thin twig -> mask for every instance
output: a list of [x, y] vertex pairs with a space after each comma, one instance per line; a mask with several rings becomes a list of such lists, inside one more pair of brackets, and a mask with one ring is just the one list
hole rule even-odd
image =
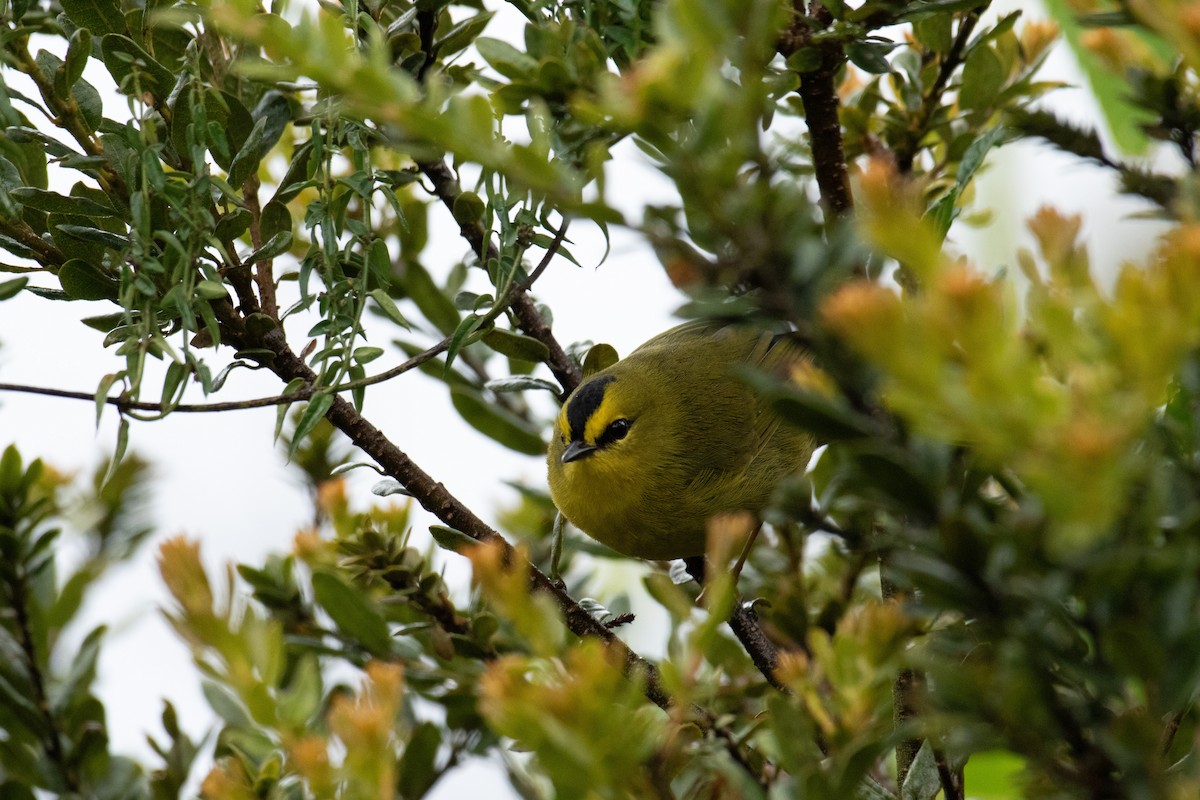
[[944, 753], [941, 749], [935, 748], [933, 752], [940, 783], [942, 788], [942, 800], [963, 800], [964, 795], [963, 790], [962, 772], [951, 769]]
[[[790, 691], [775, 675], [779, 657], [778, 647], [769, 638], [759, 623], [758, 618], [751, 605], [737, 601], [727, 623], [732, 631], [747, 653], [756, 667], [772, 687], [788, 695]], [[704, 586], [706, 565], [703, 555], [683, 559], [686, 570], [699, 585]]]
[[915, 123], [912, 127], [910, 139], [905, 142], [906, 147], [896, 151], [896, 164], [898, 172], [905, 174], [911, 171], [916, 154], [927, 127], [954, 71], [959, 65], [968, 40], [980, 16], [987, 6], [966, 13], [960, 21], [956, 36], [950, 48], [942, 59], [939, 70], [934, 82], [922, 100], [922, 105]]
[[[915, 670], [904, 669], [899, 672], [893, 687], [893, 712], [894, 724], [897, 729], [903, 728], [908, 722], [918, 715], [916, 698], [923, 681], [923, 676]], [[921, 748], [922, 739], [909, 737], [899, 742], [896, 747], [897, 781], [902, 785]], [[890, 566], [886, 553], [880, 553], [880, 581], [882, 598], [887, 602], [902, 603], [904, 595], [893, 580], [890, 573]]]
[[[320, 391], [340, 393], [384, 382], [420, 366], [445, 351], [451, 342], [451, 337], [446, 337], [431, 347], [383, 373], [329, 387], [307, 385], [291, 393], [245, 400], [195, 404], [181, 404], [170, 408], [172, 413], [209, 413], [242, 410], [280, 405], [307, 400]], [[560, 228], [541, 261], [525, 280], [514, 284], [505, 295], [481, 320], [481, 325], [485, 325], [500, 316], [518, 295], [528, 290], [541, 276], [561, 246], [569, 223], [568, 219]], [[79, 400], [96, 401], [95, 393], [10, 383], [0, 383], [0, 391], [7, 391]], [[163, 412], [165, 407], [160, 403], [135, 401], [119, 397], [107, 397], [102, 401], [123, 411]]]

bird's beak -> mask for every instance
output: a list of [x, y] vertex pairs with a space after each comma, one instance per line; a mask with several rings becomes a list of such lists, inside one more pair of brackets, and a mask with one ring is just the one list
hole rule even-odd
[[584, 458], [597, 449], [595, 445], [589, 444], [583, 441], [574, 440], [567, 445], [561, 457], [561, 462], [565, 464]]

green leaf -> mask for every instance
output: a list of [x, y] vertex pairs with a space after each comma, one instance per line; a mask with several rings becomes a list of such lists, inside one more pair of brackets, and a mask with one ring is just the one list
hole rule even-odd
[[31, 733], [32, 737], [41, 738], [48, 734], [45, 728], [45, 718], [37, 706], [29, 699], [34, 695], [32, 687], [15, 685], [0, 675], [0, 704], [4, 705], [8, 720], [23, 725]]
[[87, 326], [103, 333], [107, 333], [114, 329], [125, 321], [125, 312], [116, 312], [116, 313], [93, 316], [82, 318], [80, 321]]
[[439, 728], [427, 720], [416, 727], [405, 746], [402, 760], [399, 765], [396, 787], [397, 796], [403, 798], [422, 798], [441, 774], [436, 767], [436, 760], [442, 739]]
[[668, 575], [662, 572], [653, 572], [643, 578], [643, 584], [648, 592], [670, 615], [676, 623], [686, 620], [693, 614], [695, 603]]
[[488, 64], [501, 74], [511, 79], [526, 78], [536, 72], [538, 65], [537, 59], [517, 49], [505, 41], [488, 37], [480, 37], [475, 40], [475, 48]]
[[228, 297], [228, 292], [224, 284], [218, 281], [210, 280], [202, 280], [197, 283], [195, 289], [196, 295], [202, 299], [207, 300], [218, 300]]
[[486, 208], [482, 199], [475, 192], [465, 191], [454, 198], [452, 212], [454, 220], [460, 225], [472, 225], [480, 222], [483, 218]]
[[[355, 410], [361, 413], [365, 400], [366, 385], [355, 385], [351, 390], [351, 394], [352, 400]], [[353, 382], [357, 383], [365, 380], [366, 376], [365, 368], [359, 363], [352, 363], [347, 370], [347, 377]], [[370, 350], [378, 348], [358, 348], [362, 350]]]
[[71, 88], [71, 94], [79, 108], [84, 121], [92, 131], [98, 130], [103, 122], [103, 103], [100, 93], [87, 81], [80, 78]]
[[528, 362], [539, 363], [546, 361], [549, 357], [549, 348], [541, 341], [532, 337], [498, 328], [492, 328], [483, 335], [481, 341], [486, 345], [497, 352], [510, 358]]
[[248, 231], [253, 220], [253, 216], [247, 209], [239, 207], [220, 217], [215, 228], [215, 235], [218, 240], [224, 242], [236, 239]]
[[96, 424], [98, 426], [104, 410], [107, 405], [107, 399], [109, 390], [114, 383], [124, 375], [119, 372], [106, 374], [100, 381], [97, 389], [94, 395], [96, 410]]
[[280, 181], [278, 189], [271, 202], [284, 205], [300, 193], [311, 178], [309, 171], [309, 166], [314, 147], [310, 139], [298, 147], [293, 154], [287, 170]]
[[523, 375], [517, 375], [509, 377], [490, 380], [485, 384], [485, 388], [497, 393], [526, 391], [531, 390], [546, 390], [557, 396], [559, 389], [558, 385], [544, 379]]
[[473, 387], [455, 386], [451, 388], [452, 404], [459, 413], [472, 427], [503, 445], [518, 452], [530, 455], [544, 455], [545, 445], [536, 429], [526, 421], [503, 408], [490, 403]]
[[86, 29], [99, 36], [126, 33], [126, 26], [124, 17], [118, 0], [61, 0], [60, 4], [67, 17], [78, 27]]
[[411, 325], [404, 317], [396, 304], [384, 289], [374, 289], [367, 294], [374, 300], [379, 311], [388, 319], [394, 323], [406, 329], [411, 329]]
[[289, 229], [276, 234], [261, 247], [251, 252], [243, 259], [244, 263], [255, 263], [274, 258], [285, 253], [290, 249], [293, 239], [292, 233]]
[[1001, 143], [1008, 133], [1007, 129], [997, 126], [974, 140], [968, 147], [958, 167], [956, 185], [930, 207], [926, 215], [934, 224], [941, 237], [945, 238], [953, 221], [958, 215], [959, 210], [957, 206], [958, 199], [982, 164], [988, 151], [993, 147]]
[[87, 589], [95, 580], [98, 576], [97, 571], [86, 566], [73, 574], [65, 581], [47, 612], [46, 617], [46, 623], [53, 630], [61, 629], [71, 622], [81, 606]]
[[264, 151], [266, 123], [266, 119], [258, 119], [249, 136], [235, 156], [229, 168], [228, 175], [228, 182], [235, 187], [241, 187], [248, 178], [256, 172]]
[[33, 286], [29, 286], [25, 289], [29, 292], [45, 299], [59, 301], [68, 301], [72, 299], [69, 295], [59, 290], [45, 288]]
[[[435, 48], [438, 58], [443, 60], [469, 46], [479, 35], [494, 16], [494, 11], [481, 13], [457, 23], [443, 36], [435, 42]], [[402, 792], [406, 796], [419, 796], [406, 794]]]
[[64, 264], [59, 271], [58, 277], [64, 292], [73, 300], [117, 300], [119, 287], [118, 282], [103, 272], [100, 268], [79, 259], [72, 259]]
[[868, 776], [864, 779], [855, 792], [854, 800], [895, 800], [894, 794], [885, 788], [872, 778]]
[[470, 336], [475, 333], [481, 322], [481, 318], [475, 315], [469, 315], [461, 320], [457, 328], [450, 337], [450, 341], [446, 353], [446, 360], [444, 369], [448, 371], [461, 348], [466, 345]]
[[907, 774], [901, 792], [901, 800], [933, 800], [942, 789], [941, 783], [936, 762], [930, 742], [926, 739], [922, 744], [916, 757], [913, 761]]
[[31, 187], [22, 187], [10, 190], [10, 194], [24, 206], [48, 212], [54, 212], [86, 217], [100, 217], [115, 218], [121, 216], [114, 208], [84, 197], [68, 196]]
[[386, 622], [363, 592], [344, 583], [339, 577], [327, 572], [317, 572], [311, 577], [315, 598], [341, 631], [363, 646], [376, 658], [388, 658], [392, 653], [392, 639]]
[[392, 262], [387, 245], [383, 238], [376, 238], [369, 246], [365, 255], [369, 282], [377, 287], [385, 287], [391, 284], [391, 278]]
[[[234, 156], [241, 150], [255, 127], [255, 119], [236, 96], [194, 83], [182, 87], [171, 94], [170, 108], [172, 113], [170, 139], [172, 145], [181, 156], [190, 161], [195, 155], [189, 147], [193, 143], [206, 145], [218, 165], [227, 172], [231, 167]], [[220, 186], [222, 182], [213, 175], [214, 185]], [[202, 120], [208, 124], [197, 128]]]
[[122, 252], [129, 244], [128, 237], [90, 226], [63, 223], [55, 226], [56, 229], [78, 240], [96, 244]]
[[[101, 40], [103, 62], [122, 92], [128, 94], [148, 92], [160, 100], [166, 99], [175, 83], [175, 75], [155, 59], [130, 38], [114, 31], [104, 34]], [[120, 30], [125, 30], [123, 22]]]
[[254, 724], [244, 706], [229, 689], [210, 680], [203, 680], [202, 685], [202, 692], [214, 712], [229, 725], [238, 728], [252, 727]]
[[964, 109], [976, 110], [989, 108], [995, 100], [1001, 89], [1005, 79], [1004, 68], [999, 56], [992, 48], [985, 45], [973, 49], [967, 59], [962, 72], [962, 83], [959, 95], [960, 104]]
[[188, 377], [189, 371], [184, 365], [176, 361], [171, 361], [167, 369], [162, 388], [161, 401], [162, 406], [167, 407], [176, 400], [176, 394], [186, 378]]
[[[19, 783], [15, 780], [9, 780], [0, 785], [0, 800], [37, 800], [37, 796], [25, 783]], [[35, 768], [32, 763], [32, 750], [20, 750], [11, 757], [5, 759], [10, 776], [19, 776], [22, 772], [22, 767], [15, 762], [23, 755], [30, 756], [30, 763], [28, 769], [31, 774], [35, 772]]]
[[582, 376], [586, 378], [618, 362], [619, 356], [615, 348], [608, 344], [602, 343], [591, 347], [584, 358], [582, 366]]
[[286, 95], [276, 90], [269, 90], [262, 97], [251, 113], [252, 118], [263, 123], [263, 130], [259, 138], [261, 152], [257, 155], [260, 160], [270, 152], [294, 118], [292, 104]]
[[[291, 403], [282, 403], [277, 406], [276, 412], [277, 418], [274, 433], [274, 441], [278, 441], [283, 429]], [[307, 381], [303, 378], [293, 378], [285, 387], [281, 394], [286, 396], [296, 392], [306, 385]]]
[[990, 0], [918, 0], [909, 3], [904, 12], [897, 19], [913, 21], [937, 18], [950, 19], [952, 14], [969, 11], [986, 6]]
[[[7, 158], [0, 156], [0, 214], [8, 218], [15, 218], [21, 212], [17, 207], [18, 200], [13, 193], [25, 187], [26, 179], [17, 165]], [[6, 145], [10, 149], [18, 148], [16, 144], [0, 136], [0, 153]], [[19, 160], [23, 160], [24, 153], [18, 151], [9, 154]], [[46, 159], [43, 152], [42, 160]]]
[[865, 71], [874, 74], [885, 74], [891, 71], [891, 66], [886, 57], [896, 45], [889, 42], [867, 41], [850, 42], [846, 47], [846, 53], [851, 62]]
[[460, 315], [453, 302], [433, 281], [428, 272], [418, 262], [410, 261], [405, 264], [398, 278], [398, 282], [405, 292], [415, 303], [425, 317], [444, 335], [452, 335], [461, 323]]
[[73, 87], [82, 77], [83, 71], [92, 52], [92, 34], [87, 28], [81, 27], [70, 38], [64, 64], [65, 81], [69, 87]]
[[324, 417], [334, 402], [334, 396], [331, 392], [325, 391], [313, 396], [309, 401], [297, 424], [293, 433], [288, 455], [290, 460], [298, 447]]
[[1125, 75], [1112, 72], [1082, 43], [1083, 29], [1076, 21], [1076, 10], [1068, 0], [1046, 0], [1044, 7], [1048, 15], [1060, 28], [1077, 63], [1082, 69], [1117, 146], [1126, 154], [1137, 155], [1145, 153], [1150, 143], [1143, 126], [1153, 123], [1152, 115], [1136, 105], [1129, 96], [1129, 84]]
[[263, 237], [269, 240], [278, 234], [284, 232], [292, 232], [293, 223], [290, 211], [285, 204], [276, 200], [271, 200], [263, 209], [260, 224], [260, 232]]
[[126, 452], [128, 444], [129, 422], [128, 417], [122, 416], [119, 423], [116, 442], [113, 455], [108, 465], [106, 472], [101, 481], [102, 486], [106, 484], [116, 473], [118, 468], [121, 464]]
[[67, 708], [80, 703], [81, 697], [86, 697], [95, 678], [96, 667], [101, 641], [107, 629], [103, 624], [93, 629], [86, 637], [72, 656], [68, 673], [64, 681], [56, 687], [52, 703], [55, 713], [62, 714]]
[[279, 714], [282, 721], [300, 728], [310, 721], [320, 710], [323, 697], [322, 677], [317, 659], [312, 656], [297, 659], [286, 689], [280, 692], [279, 701]]
[[823, 61], [820, 50], [814, 46], [808, 46], [799, 48], [788, 57], [786, 63], [789, 70], [798, 73], [805, 73], [817, 70]]
[[1019, 800], [1025, 796], [1020, 789], [1021, 784], [1020, 777], [1025, 769], [1026, 763], [1024, 759], [1010, 752], [999, 750], [992, 750], [972, 754], [965, 767], [964, 778], [966, 785], [970, 787], [970, 796], [979, 800]]
[[442, 549], [461, 554], [480, 543], [468, 535], [456, 529], [441, 525], [431, 525], [429, 529], [434, 540]]
[[384, 354], [384, 349], [377, 347], [362, 346], [355, 349], [352, 354], [353, 360], [360, 364], [366, 364], [378, 358]]
[[15, 296], [25, 287], [28, 282], [28, 278], [22, 277], [0, 283], [0, 301], [6, 300]]
[[941, 54], [947, 53], [953, 46], [954, 37], [952, 28], [954, 17], [950, 15], [933, 14], [928, 16], [923, 16], [913, 20], [913, 34], [917, 41], [933, 52]]

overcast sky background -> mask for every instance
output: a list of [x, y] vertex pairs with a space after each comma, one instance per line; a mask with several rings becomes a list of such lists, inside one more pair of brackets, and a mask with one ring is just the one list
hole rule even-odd
[[[154, 563], [158, 541], [182, 533], [201, 540], [206, 561], [213, 569], [231, 560], [259, 565], [268, 553], [287, 551], [297, 529], [305, 525], [311, 512], [300, 482], [272, 441], [274, 409], [217, 414], [176, 414], [156, 423], [133, 423], [129, 448], [154, 464], [154, 537], [130, 563], [114, 569], [95, 590], [79, 635], [102, 621], [111, 627], [100, 663], [99, 692], [108, 709], [113, 750], [150, 759], [145, 733], [161, 736], [158, 720], [164, 696], [176, 704], [184, 728], [198, 738], [213, 722], [187, 651], [163, 622], [160, 609], [167, 599]], [[1158, 224], [1129, 218], [1147, 206], [1116, 197], [1110, 175], [1037, 145], [1008, 146], [992, 156], [978, 186], [977, 207], [991, 207], [995, 222], [983, 232], [954, 229], [951, 240], [987, 272], [1015, 263], [1016, 247], [1030, 244], [1021, 222], [1045, 203], [1085, 216], [1084, 233], [1099, 271], [1109, 273], [1125, 259], [1142, 260]], [[653, 254], [635, 235], [614, 229], [610, 258], [597, 268], [605, 244], [597, 231], [583, 222], [571, 228], [572, 251], [584, 267], [557, 260], [536, 287], [535, 295], [554, 310], [556, 336], [564, 344], [583, 339], [611, 342], [622, 354], [675, 322], [672, 314], [684, 298], [670, 286]], [[368, 390], [365, 414], [425, 469], [486, 520], [516, 495], [503, 482], [514, 479], [544, 485], [544, 461], [512, 453], [473, 431], [452, 411], [444, 385], [415, 372]], [[110, 312], [110, 303], [53, 303], [24, 292], [0, 305], [0, 381], [93, 392], [102, 375], [120, 369], [120, 362], [101, 346], [103, 335], [77, 322], [81, 317]], [[92, 403], [0, 393], [0, 447], [16, 442], [27, 459], [40, 457], [61, 470], [88, 473], [113, 450], [117, 416], [110, 410], [97, 430]], [[620, 147], [608, 178], [610, 197], [636, 223], [645, 204], [671, 202], [671, 188], [633, 146]], [[431, 211], [435, 239], [422, 261], [436, 275], [443, 275], [467, 250], [449, 216], [437, 206]], [[218, 398], [229, 400], [278, 394], [279, 382], [264, 372], [237, 370]], [[496, 780], [495, 768], [479, 765], [452, 773], [436, 787], [434, 797], [451, 798]], [[1094, 125], [1098, 114], [1085, 90], [1071, 89], [1053, 94], [1054, 111]], [[379, 477], [362, 469], [350, 475], [351, 502], [361, 507], [374, 501], [369, 488]], [[1045, 77], [1082, 82], [1068, 53], [1062, 49], [1050, 58]], [[653, 655], [658, 637], [651, 614], [624, 634]], [[486, 33], [520, 43], [521, 20], [502, 14]], [[383, 331], [371, 343], [389, 350], [369, 371], [380, 372], [405, 358]], [[468, 576], [463, 559], [445, 555], [448, 580], [462, 586]], [[414, 514], [414, 543], [422, 547], [432, 518]], [[306, 326], [294, 323], [287, 329], [294, 350], [303, 349]], [[124, 101], [106, 95], [106, 113], [117, 114]], [[107, 84], [103, 69], [87, 73], [98, 88]], [[638, 566], [621, 571], [625, 580], [636, 580]], [[203, 401], [196, 391], [187, 400]]]

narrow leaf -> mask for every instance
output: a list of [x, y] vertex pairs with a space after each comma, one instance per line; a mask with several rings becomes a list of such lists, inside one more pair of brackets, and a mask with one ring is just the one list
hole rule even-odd
[[443, 549], [460, 554], [479, 544], [475, 539], [456, 529], [441, 525], [431, 525], [429, 529], [434, 541]]
[[6, 300], [17, 295], [28, 283], [28, 278], [23, 277], [5, 281], [0, 284], [0, 301]]
[[391, 636], [386, 622], [363, 592], [346, 584], [338, 577], [327, 572], [317, 572], [311, 577], [315, 598], [341, 631], [362, 645], [375, 657], [386, 658], [391, 655]]
[[324, 417], [334, 401], [334, 395], [326, 391], [314, 395], [310, 400], [300, 418], [293, 433], [288, 455], [289, 459], [293, 456], [299, 445]]

